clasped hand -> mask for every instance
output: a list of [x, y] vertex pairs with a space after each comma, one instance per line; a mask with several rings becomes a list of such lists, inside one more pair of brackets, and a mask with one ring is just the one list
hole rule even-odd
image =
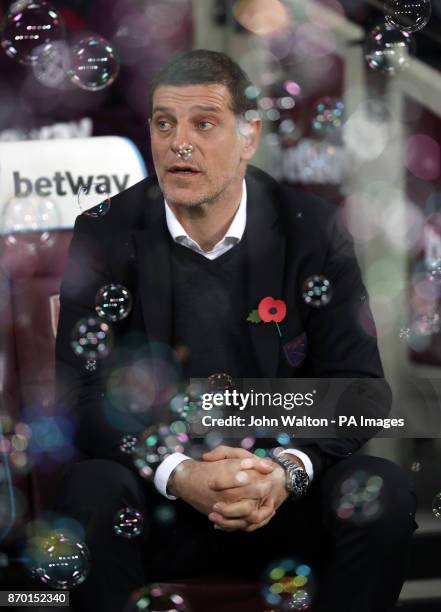
[[215, 528], [227, 531], [242, 530], [251, 532], [264, 526], [272, 519], [277, 509], [288, 496], [285, 486], [285, 474], [283, 468], [270, 459], [261, 459], [244, 449], [221, 446], [203, 455], [203, 461], [185, 461], [178, 468], [173, 477], [172, 492], [201, 512], [208, 515]]

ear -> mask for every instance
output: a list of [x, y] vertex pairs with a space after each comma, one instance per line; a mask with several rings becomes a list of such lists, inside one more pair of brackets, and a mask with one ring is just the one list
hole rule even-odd
[[242, 143], [241, 154], [241, 159], [247, 161], [251, 160], [255, 153], [259, 145], [262, 127], [262, 120], [259, 118], [254, 118], [250, 120], [239, 119], [239, 132]]

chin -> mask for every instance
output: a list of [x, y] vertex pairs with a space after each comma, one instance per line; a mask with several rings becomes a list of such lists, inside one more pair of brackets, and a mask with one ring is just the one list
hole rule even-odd
[[180, 206], [191, 208], [195, 207], [200, 205], [204, 200], [203, 196], [199, 196], [193, 192], [187, 189], [169, 189], [164, 192], [166, 201], [170, 204]]

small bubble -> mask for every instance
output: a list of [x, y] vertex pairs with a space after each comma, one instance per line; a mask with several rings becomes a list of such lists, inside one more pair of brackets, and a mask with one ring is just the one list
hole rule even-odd
[[133, 539], [141, 534], [143, 526], [143, 519], [142, 515], [139, 511], [129, 507], [124, 507], [117, 512], [114, 519], [114, 530], [117, 535], [129, 539]]
[[409, 33], [396, 29], [390, 25], [381, 25], [374, 28], [368, 36], [365, 43], [365, 57], [369, 67], [373, 70], [390, 75], [395, 75], [409, 65], [410, 57], [414, 47], [413, 39]]
[[90, 91], [96, 91], [101, 90], [112, 84], [118, 75], [119, 67], [114, 48], [106, 39], [98, 36], [92, 36], [82, 40], [72, 48], [71, 61], [71, 66], [68, 72], [68, 75], [74, 84], [83, 89]]
[[306, 304], [318, 308], [327, 305], [331, 301], [332, 295], [332, 287], [330, 282], [324, 275], [313, 275], [306, 279], [302, 288], [302, 298]]
[[97, 361], [94, 359], [90, 359], [86, 361], [85, 369], [90, 372], [95, 372], [97, 368]]
[[89, 317], [80, 320], [75, 326], [72, 332], [71, 339], [71, 345], [72, 349], [77, 356], [90, 360], [94, 360], [108, 356], [113, 346], [113, 333], [109, 325], [100, 319], [93, 317]]
[[116, 322], [125, 319], [130, 313], [132, 306], [132, 298], [130, 292], [124, 286], [117, 284], [110, 284], [101, 288], [98, 292], [96, 298], [96, 311], [99, 316], [111, 322]]

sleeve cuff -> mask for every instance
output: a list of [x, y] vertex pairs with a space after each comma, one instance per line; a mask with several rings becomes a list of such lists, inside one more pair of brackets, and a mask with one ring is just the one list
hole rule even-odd
[[184, 461], [191, 458], [181, 453], [175, 452], [164, 459], [156, 470], [154, 477], [154, 484], [159, 493], [163, 495], [167, 498], [173, 500], [177, 499], [176, 497], [168, 494], [167, 491], [167, 486], [169, 478], [178, 465]]
[[308, 455], [304, 452], [297, 449], [288, 448], [290, 449], [284, 449], [280, 454], [284, 453], [288, 453], [298, 457], [303, 463], [306, 471], [309, 478], [310, 482], [312, 482], [314, 475], [314, 470], [312, 462]]

